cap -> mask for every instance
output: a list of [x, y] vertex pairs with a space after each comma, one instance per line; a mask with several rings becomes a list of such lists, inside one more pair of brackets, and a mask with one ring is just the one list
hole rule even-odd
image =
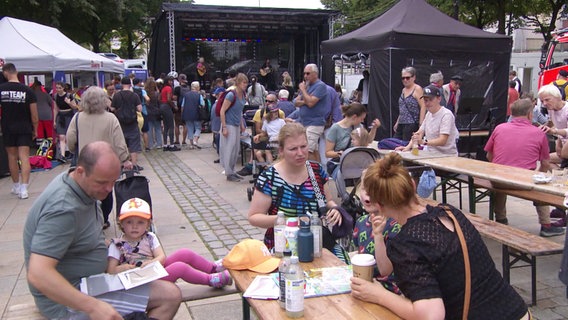
[[178, 80], [181, 82], [187, 82], [187, 76], [184, 74], [179, 74]]
[[280, 110], [278, 106], [275, 104], [269, 104], [268, 107], [268, 111], [271, 112], [278, 112]]
[[127, 85], [131, 85], [131, 79], [128, 77], [123, 77], [121, 80], [121, 84]]
[[559, 71], [558, 74], [563, 77], [568, 77], [568, 71], [564, 69], [563, 69]]
[[133, 217], [134, 216], [150, 220], [152, 216], [149, 204], [145, 201], [139, 198], [131, 198], [123, 203], [120, 210], [119, 221], [121, 221], [129, 217]]
[[423, 91], [423, 97], [427, 96], [428, 97], [439, 97], [440, 95], [440, 89], [437, 87], [433, 85], [429, 85], [425, 87]]
[[463, 81], [463, 78], [459, 75], [454, 75], [449, 79], [456, 81]]
[[279, 266], [280, 259], [273, 257], [264, 243], [255, 239], [245, 239], [234, 246], [228, 254], [223, 259], [223, 266], [228, 269], [243, 270], [249, 270], [260, 273], [269, 273], [275, 270]]
[[156, 83], [163, 83], [163, 79], [159, 78], [157, 80], [156, 78]]
[[177, 78], [178, 77], [178, 73], [174, 71], [171, 71], [166, 75], [173, 78]]

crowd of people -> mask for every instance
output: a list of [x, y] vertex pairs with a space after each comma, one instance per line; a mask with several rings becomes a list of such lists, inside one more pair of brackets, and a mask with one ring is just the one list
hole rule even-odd
[[[250, 225], [266, 229], [264, 242], [269, 249], [274, 246], [274, 225], [279, 211], [289, 218], [307, 212], [320, 215], [331, 230], [345, 223], [345, 209], [329, 195], [328, 181], [337, 175], [337, 165], [343, 153], [353, 147], [368, 147], [382, 122], [368, 117], [370, 77], [367, 70], [357, 89], [357, 102], [345, 103], [340, 86], [329, 86], [320, 80], [318, 65], [305, 65], [302, 81], [294, 85], [288, 72], [282, 73], [282, 85], [277, 85], [266, 78], [272, 70], [268, 58], [260, 75], [233, 74], [226, 80], [216, 79], [209, 93], [202, 92], [199, 78], [189, 83], [187, 75], [172, 72], [157, 79], [148, 78], [143, 85], [139, 79], [126, 77], [105, 83], [104, 88], [91, 87], [84, 91], [79, 100], [68, 94], [63, 83], [57, 83], [53, 100], [36, 84], [30, 88], [19, 83], [15, 66], [5, 63], [2, 73], [9, 82], [0, 85], [0, 91], [21, 92], [8, 101], [2, 94], [2, 126], [13, 182], [12, 192], [25, 200], [29, 181], [29, 146], [40, 128], [49, 136], [46, 122], [53, 123], [59, 143], [59, 159], [64, 162], [67, 148], [77, 158], [71, 169], [57, 176], [33, 204], [27, 219], [24, 232], [25, 261], [30, 289], [42, 314], [50, 318], [106, 317], [116, 319], [135, 311], [146, 311], [149, 317], [168, 320], [174, 316], [181, 301], [180, 291], [173, 283], [178, 279], [219, 288], [233, 283], [220, 261], [208, 261], [189, 249], [180, 249], [167, 257], [155, 233], [151, 232], [152, 213], [148, 203], [140, 199], [130, 199], [121, 206], [117, 222], [123, 234], [106, 245], [102, 230], [109, 225], [114, 183], [122, 169], [144, 170], [138, 163], [138, 154], [160, 148], [164, 151], [180, 151], [186, 144], [188, 149], [202, 149], [199, 143], [203, 121], [210, 122], [215, 147], [227, 181], [236, 182], [253, 173], [249, 165], [237, 171], [236, 164], [247, 127], [243, 112], [248, 108], [257, 109], [252, 119], [255, 135], [250, 138], [254, 149], [249, 164], [255, 160], [267, 164], [256, 179], [248, 219]], [[355, 298], [385, 306], [403, 318], [460, 318], [464, 312], [464, 269], [471, 267], [472, 284], [470, 318], [529, 319], [530, 315], [523, 300], [498, 272], [479, 234], [457, 208], [428, 205], [417, 196], [415, 184], [397, 153], [391, 153], [364, 171], [357, 192], [366, 213], [354, 222], [353, 244], [359, 252], [373, 254], [378, 262], [374, 274], [379, 284], [352, 278], [352, 294]], [[485, 147], [489, 161], [530, 169], [540, 162], [539, 170], [546, 171], [552, 163], [563, 166], [568, 153], [564, 143], [568, 135], [567, 108], [557, 87], [551, 84], [542, 88], [538, 94], [554, 126], [533, 127], [535, 100], [522, 98], [510, 103], [511, 121], [496, 128]], [[403, 87], [399, 101], [399, 115], [392, 133], [406, 143], [396, 149], [407, 151], [418, 145], [452, 156], [458, 156], [455, 116], [459, 106], [462, 77], [455, 74], [446, 85], [440, 72], [432, 74], [429, 85], [422, 87], [416, 83], [416, 69], [406, 66], [401, 72]], [[76, 290], [81, 277], [106, 272], [113, 274], [152, 263], [159, 262], [168, 270], [169, 276], [129, 290], [120, 290], [93, 298]], [[564, 233], [564, 228], [551, 224], [548, 206], [536, 202], [542, 237]], [[505, 195], [497, 193], [495, 211], [498, 222], [507, 223]], [[340, 259], [350, 262], [331, 233], [323, 240]], [[472, 264], [466, 265], [457, 232], [463, 229]], [[526, 155], [510, 157], [519, 146], [509, 144], [511, 140], [531, 146]], [[45, 102], [55, 104], [54, 117], [38, 116], [40, 102], [44, 113]], [[550, 154], [546, 134], [558, 136], [555, 154]], [[525, 139], [511, 139], [522, 135]]]

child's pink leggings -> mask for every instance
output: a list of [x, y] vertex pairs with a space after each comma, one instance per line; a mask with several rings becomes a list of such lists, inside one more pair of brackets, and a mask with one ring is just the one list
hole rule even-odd
[[216, 268], [215, 264], [212, 262], [207, 260], [196, 253], [188, 249], [180, 249], [167, 257], [164, 266], [169, 275], [161, 279], [164, 280], [174, 282], [180, 278], [189, 283], [207, 285], [209, 286], [210, 274], [215, 272]]

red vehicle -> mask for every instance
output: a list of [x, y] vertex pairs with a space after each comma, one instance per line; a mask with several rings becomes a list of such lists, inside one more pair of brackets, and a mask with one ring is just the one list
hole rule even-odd
[[553, 38], [548, 46], [543, 48], [542, 54], [539, 66], [541, 70], [540, 73], [538, 87], [548, 84], [555, 80], [559, 71], [562, 69], [568, 70], [568, 28], [564, 28], [564, 29], [553, 31]]

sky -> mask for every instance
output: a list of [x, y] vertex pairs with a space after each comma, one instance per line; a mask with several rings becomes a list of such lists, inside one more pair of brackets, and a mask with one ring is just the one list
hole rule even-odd
[[233, 0], [194, 0], [195, 5], [196, 4], [232, 6], [261, 7], [293, 8], [314, 9], [323, 9], [323, 6], [319, 0], [239, 0], [237, 1]]

